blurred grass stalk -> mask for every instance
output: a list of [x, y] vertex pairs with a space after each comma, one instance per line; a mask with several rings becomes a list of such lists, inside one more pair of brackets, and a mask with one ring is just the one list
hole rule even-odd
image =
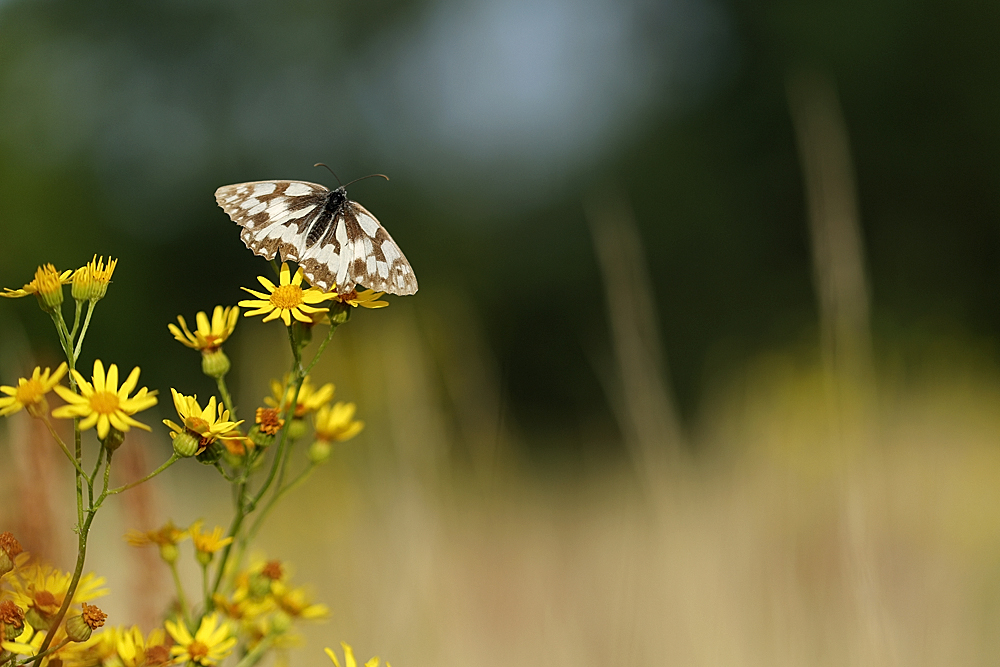
[[619, 190], [603, 190], [584, 204], [602, 277], [614, 359], [614, 369], [597, 369], [638, 473], [647, 493], [658, 499], [679, 479], [676, 474], [684, 448], [684, 438], [671, 387], [667, 381], [667, 362], [660, 333], [651, 282], [640, 236], [627, 197]]

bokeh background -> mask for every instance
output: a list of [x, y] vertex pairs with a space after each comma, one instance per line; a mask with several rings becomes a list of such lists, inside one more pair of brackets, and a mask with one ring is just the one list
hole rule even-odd
[[[149, 3], [0, 0], [0, 286], [20, 287], [42, 261], [73, 269], [96, 254], [120, 258], [113, 285], [96, 313], [83, 359], [142, 366], [142, 385], [210, 395], [195, 354], [171, 340], [166, 323], [237, 299], [269, 267], [246, 250], [211, 194], [220, 184], [274, 178], [332, 181], [314, 162], [329, 163], [343, 181], [378, 172], [349, 190], [392, 232], [416, 271], [422, 289], [382, 311], [355, 313], [314, 375], [337, 384], [339, 399], [356, 401], [368, 427], [274, 518], [261, 543], [269, 555], [289, 559], [335, 613], [292, 658], [295, 664], [325, 664], [320, 648], [343, 639], [401, 665], [476, 664], [942, 665], [993, 664], [1000, 645], [1000, 414], [998, 224], [1000, 173], [1000, 6], [966, 0], [743, 2], [736, 0], [421, 0]], [[121, 545], [123, 529], [198, 519], [226, 523], [226, 491], [212, 470], [190, 463], [101, 517], [93, 567], [113, 576], [112, 623], [152, 622], [169, 595], [168, 579]], [[67, 473], [26, 415], [0, 426], [0, 519], [20, 529], [27, 547], [68, 563]], [[229, 347], [239, 405], [255, 406], [289, 361], [281, 326], [246, 320]], [[47, 319], [27, 300], [0, 302], [0, 377], [7, 385], [38, 363], [55, 365], [59, 351]], [[149, 469], [170, 451], [164, 428], [135, 438], [133, 470]]]

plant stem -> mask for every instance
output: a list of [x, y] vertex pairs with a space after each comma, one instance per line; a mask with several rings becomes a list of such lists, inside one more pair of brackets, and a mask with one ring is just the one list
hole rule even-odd
[[35, 666], [39, 667], [41, 658], [45, 653], [52, 641], [56, 632], [59, 628], [73, 600], [81, 578], [86, 556], [89, 531], [96, 513], [96, 509], [92, 509], [86, 512], [86, 518], [80, 527], [78, 538], [78, 552], [76, 566], [62, 604], [55, 616], [36, 655], [32, 661]]
[[170, 562], [169, 565], [177, 592], [178, 600], [180, 607], [182, 617], [186, 625], [190, 626], [189, 608], [184, 591], [175, 562]]
[[83, 341], [87, 332], [96, 301], [89, 301], [85, 318], [79, 337], [76, 342], [76, 346], [74, 352], [74, 361], [79, 357], [82, 347]]
[[86, 477], [86, 474], [78, 462], [71, 453], [66, 445], [55, 430], [47, 414], [43, 414], [42, 419], [53, 438], [57, 443], [77, 470], [78, 474]]
[[224, 377], [222, 376], [216, 378], [217, 385], [224, 405], [229, 412], [231, 421], [237, 421], [236, 414], [236, 410], [226, 383]]
[[143, 478], [120, 487], [105, 491], [104, 496], [113, 495], [124, 492], [141, 484], [149, 480], [158, 475], [182, 458], [175, 453], [166, 462]]

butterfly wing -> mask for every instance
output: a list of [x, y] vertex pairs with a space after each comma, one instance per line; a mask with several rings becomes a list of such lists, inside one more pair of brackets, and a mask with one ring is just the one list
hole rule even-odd
[[234, 222], [242, 226], [241, 239], [255, 253], [271, 261], [278, 253], [283, 260], [297, 261], [305, 244], [309, 229], [323, 210], [323, 205], [329, 190], [321, 185], [298, 181], [259, 181], [224, 186], [217, 189], [215, 196], [217, 202]]
[[342, 215], [338, 217], [335, 233], [343, 249], [340, 253], [340, 263], [337, 274], [337, 284], [351, 286], [359, 284], [374, 290], [399, 295], [411, 295], [417, 291], [418, 285], [412, 268], [394, 240], [373, 215], [357, 202], [347, 201], [342, 209]]
[[310, 284], [327, 290], [336, 286], [341, 293], [351, 290], [358, 284], [379, 291], [400, 295], [414, 294], [418, 288], [413, 270], [397, 245], [373, 215], [357, 202], [346, 201], [334, 212], [324, 208], [331, 191], [321, 185], [298, 181], [259, 181], [220, 187], [215, 194], [216, 200], [231, 219], [242, 227], [241, 238], [254, 253], [270, 260], [278, 253], [283, 260], [298, 262]]

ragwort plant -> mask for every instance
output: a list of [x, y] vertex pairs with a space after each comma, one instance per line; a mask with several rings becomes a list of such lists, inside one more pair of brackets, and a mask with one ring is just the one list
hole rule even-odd
[[[116, 488], [109, 484], [114, 455], [132, 428], [151, 430], [135, 416], [157, 404], [159, 393], [138, 387], [140, 368], [134, 368], [122, 381], [117, 364], [95, 360], [89, 379], [76, 368], [92, 316], [108, 288], [118, 260], [94, 259], [75, 271], [57, 271], [50, 263], [38, 268], [32, 281], [17, 290], [6, 289], [2, 296], [15, 298], [33, 295], [53, 323], [66, 360], [55, 369], [38, 368], [12, 386], [0, 386], [0, 416], [23, 411], [42, 422], [74, 471], [77, 553], [74, 571], [64, 572], [27, 554], [9, 531], [0, 534], [0, 667], [53, 667], [182, 665], [210, 667], [228, 659], [238, 667], [252, 667], [270, 652], [290, 646], [296, 639], [295, 624], [327, 617], [327, 606], [312, 601], [304, 588], [291, 583], [287, 567], [279, 560], [247, 562], [246, 551], [276, 503], [301, 484], [330, 456], [332, 444], [353, 438], [362, 428], [353, 403], [333, 402], [333, 384], [315, 384], [309, 376], [337, 328], [347, 322], [353, 307], [378, 308], [388, 305], [374, 290], [340, 293], [303, 285], [302, 268], [293, 273], [286, 263], [277, 268], [278, 284], [259, 276], [264, 291], [242, 288], [253, 297], [231, 307], [216, 306], [212, 316], [197, 312], [193, 331], [182, 316], [167, 328], [177, 341], [201, 353], [202, 371], [217, 382], [218, 394], [203, 402], [174, 388], [169, 389], [178, 420], [164, 420], [174, 447], [170, 457], [145, 477]], [[84, 572], [91, 526], [106, 500], [153, 479], [186, 458], [214, 467], [231, 487], [234, 513], [228, 527], [206, 527], [201, 520], [180, 528], [171, 522], [153, 531], [130, 531], [124, 538], [135, 547], [154, 546], [171, 573], [177, 597], [158, 628], [145, 635], [137, 626], [103, 627], [107, 617], [92, 601], [108, 593], [104, 578]], [[286, 327], [293, 363], [283, 379], [271, 382], [271, 395], [246, 419], [240, 419], [225, 378], [232, 364], [222, 348], [239, 322], [240, 306], [246, 316], [263, 316], [264, 323], [277, 320]], [[182, 542], [189, 539], [202, 574], [200, 591], [186, 591], [177, 572]], [[65, 285], [70, 285], [75, 307], [71, 326], [63, 314]], [[315, 330], [326, 331], [312, 358], [303, 357]], [[53, 420], [72, 420], [72, 439], [64, 441]], [[357, 665], [350, 646], [342, 643], [344, 667]], [[49, 400], [54, 392], [65, 404], [50, 410]], [[329, 647], [326, 652], [336, 667], [342, 663]], [[84, 441], [92, 428], [97, 442]], [[302, 455], [299, 443], [310, 442]], [[377, 656], [365, 665], [378, 666]]]

